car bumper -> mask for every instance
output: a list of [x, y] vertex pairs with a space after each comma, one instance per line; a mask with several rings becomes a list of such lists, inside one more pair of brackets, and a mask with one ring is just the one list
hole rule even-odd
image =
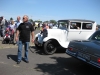
[[66, 50], [66, 54], [67, 54], [78, 59], [87, 63], [100, 69], [100, 64], [97, 63], [93, 61], [92, 60], [88, 61], [81, 57], [77, 56], [77, 53], [72, 52], [67, 49]]

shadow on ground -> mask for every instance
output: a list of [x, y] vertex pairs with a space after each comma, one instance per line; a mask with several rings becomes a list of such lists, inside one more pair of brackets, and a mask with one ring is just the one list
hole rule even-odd
[[11, 59], [16, 62], [17, 62], [17, 55], [7, 55], [8, 60], [9, 59]]
[[30, 48], [29, 48], [32, 53], [35, 53], [40, 55], [44, 55], [43, 49], [41, 49], [43, 48], [39, 49], [34, 46], [30, 46]]
[[91, 66], [87, 64], [77, 60], [78, 59], [70, 58], [66, 58], [58, 57], [60, 58], [54, 57], [50, 58], [53, 59], [57, 60], [56, 61], [55, 64], [50, 64], [46, 63], [42, 64], [37, 64], [37, 65], [36, 69], [35, 67], [36, 71], [41, 72], [45, 73], [42, 75], [100, 75], [100, 70], [98, 70], [98, 69]]
[[[39, 49], [34, 46], [30, 46], [30, 48], [29, 48], [32, 53], [36, 53], [42, 55], [46, 55], [41, 47], [40, 49]], [[63, 49], [59, 48], [58, 50], [57, 48], [56, 54], [63, 53], [65, 53], [65, 49]]]

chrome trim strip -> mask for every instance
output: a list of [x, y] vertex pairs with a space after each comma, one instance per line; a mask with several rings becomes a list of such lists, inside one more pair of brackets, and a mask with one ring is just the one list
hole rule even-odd
[[74, 57], [87, 63], [100, 69], [100, 64], [95, 62], [91, 60], [90, 61], [86, 61], [84, 58], [78, 57], [75, 55], [77, 54], [70, 51], [67, 49], [66, 50], [66, 54], [67, 54]]

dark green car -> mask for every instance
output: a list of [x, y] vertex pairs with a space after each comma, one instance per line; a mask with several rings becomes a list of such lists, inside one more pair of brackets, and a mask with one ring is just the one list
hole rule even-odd
[[67, 54], [81, 60], [96, 67], [99, 68], [100, 68], [100, 30], [99, 30], [94, 33], [93, 34], [88, 40], [84, 40], [80, 41], [75, 40], [70, 42], [67, 50], [66, 51]]

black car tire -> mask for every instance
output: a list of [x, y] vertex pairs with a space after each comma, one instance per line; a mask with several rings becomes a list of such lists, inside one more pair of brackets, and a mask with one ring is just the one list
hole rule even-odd
[[54, 42], [52, 40], [48, 40], [48, 41], [44, 43], [44, 50], [45, 54], [50, 55], [54, 54], [55, 53], [57, 49]]

